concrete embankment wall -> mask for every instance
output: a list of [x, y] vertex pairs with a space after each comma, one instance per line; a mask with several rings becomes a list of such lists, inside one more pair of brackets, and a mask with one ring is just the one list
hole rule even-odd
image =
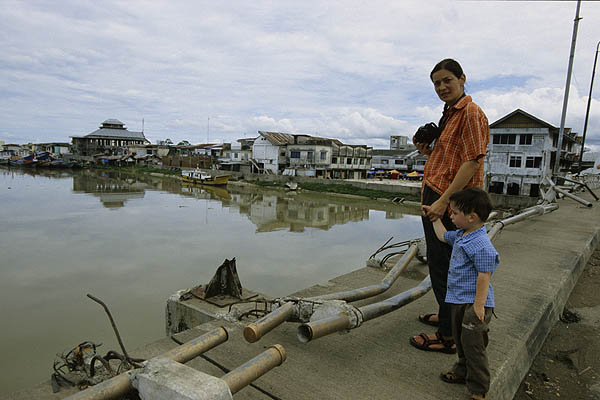
[[[294, 176], [295, 177], [278, 175], [243, 173], [239, 172], [223, 171], [223, 173], [231, 174], [233, 178], [243, 180], [257, 182], [269, 182], [278, 183], [282, 185], [292, 181], [298, 183], [316, 183], [326, 185], [338, 185], [351, 186], [358, 189], [363, 189], [374, 190], [389, 193], [396, 194], [400, 197], [406, 196], [416, 201], [420, 196], [421, 186], [404, 181], [379, 181], [374, 179], [367, 181], [359, 181], [336, 179], [328, 179]], [[539, 198], [524, 196], [511, 196], [496, 194], [490, 194], [495, 208], [510, 209], [520, 209], [532, 206], [538, 203]], [[215, 170], [203, 170], [208, 173], [215, 173]]]

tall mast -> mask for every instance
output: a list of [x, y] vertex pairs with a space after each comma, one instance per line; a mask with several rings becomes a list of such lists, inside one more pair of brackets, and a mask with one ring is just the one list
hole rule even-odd
[[577, 35], [578, 25], [580, 19], [579, 14], [580, 10], [581, 0], [578, 0], [577, 5], [576, 14], [574, 22], [570, 55], [567, 76], [566, 84], [563, 102], [563, 106], [558, 141], [557, 146], [556, 157], [553, 172], [554, 177], [558, 176], [560, 164], [561, 152], [567, 108], [570, 85], [575, 49]]

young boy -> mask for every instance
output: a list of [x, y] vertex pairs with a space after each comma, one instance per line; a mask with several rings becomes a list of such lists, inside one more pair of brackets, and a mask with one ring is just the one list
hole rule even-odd
[[496, 269], [499, 263], [499, 256], [489, 239], [484, 224], [492, 208], [490, 197], [486, 192], [476, 187], [472, 187], [456, 193], [450, 197], [451, 219], [459, 230], [447, 231], [439, 218], [434, 223], [434, 229], [439, 240], [453, 246], [449, 269], [446, 302], [451, 304], [452, 332], [457, 347], [458, 361], [450, 371], [441, 374], [441, 379], [449, 383], [465, 383], [473, 399], [485, 399], [489, 389], [490, 377], [486, 349], [488, 342], [488, 327], [495, 304], [493, 291], [490, 281], [491, 275]]

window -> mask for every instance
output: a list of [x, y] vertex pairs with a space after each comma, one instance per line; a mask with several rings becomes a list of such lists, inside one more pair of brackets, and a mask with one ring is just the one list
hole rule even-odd
[[358, 158], [356, 158], [355, 157], [354, 162], [355, 165], [358, 164]]
[[290, 158], [300, 158], [300, 152], [298, 151], [291, 151], [290, 154]]
[[521, 157], [519, 156], [510, 156], [509, 166], [511, 167], [520, 168], [521, 166]]
[[307, 154], [307, 159], [308, 161], [312, 161], [313, 159], [313, 154], [315, 154], [311, 151], [308, 151]]
[[325, 151], [321, 151], [320, 154], [320, 158], [321, 160], [325, 160], [327, 156], [327, 152]]
[[337, 162], [337, 157], [332, 157], [332, 164], [336, 164]]
[[504, 183], [502, 182], [491, 182], [489, 186], [489, 193], [492, 193], [503, 194], [504, 187]]
[[519, 144], [522, 145], [531, 145], [532, 143], [532, 134], [522, 134], [520, 135]]
[[496, 134], [494, 135], [493, 136], [493, 144], [515, 144], [516, 142], [516, 135], [514, 134]]
[[381, 162], [383, 164], [388, 164], [389, 160], [385, 159], [382, 159]]
[[519, 195], [520, 193], [520, 185], [517, 183], [508, 183], [507, 188], [507, 195]]
[[527, 157], [526, 158], [526, 168], [540, 168], [542, 160], [542, 157], [539, 157], [529, 156]]
[[539, 197], [540, 187], [540, 185], [538, 184], [531, 184], [530, 189], [530, 197]]
[[352, 164], [352, 158], [347, 158], [346, 164]]
[[399, 160], [395, 160], [395, 164], [397, 165], [401, 165], [404, 164], [404, 160], [400, 159]]

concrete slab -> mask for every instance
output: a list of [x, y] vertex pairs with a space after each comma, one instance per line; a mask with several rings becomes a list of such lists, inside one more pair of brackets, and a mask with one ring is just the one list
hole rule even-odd
[[[247, 387], [234, 395], [235, 399], [425, 399], [468, 399], [465, 386], [445, 384], [438, 375], [454, 363], [456, 356], [420, 351], [409, 345], [409, 337], [422, 332], [431, 332], [435, 329], [417, 322], [418, 312], [435, 312], [436, 304], [432, 292], [417, 301], [344, 334], [333, 334], [305, 344], [300, 343], [296, 337], [297, 323], [285, 323], [254, 344], [245, 343], [242, 333], [245, 323], [212, 321], [176, 335], [177, 340], [188, 340], [221, 325], [229, 329], [230, 339], [185, 365], [218, 378], [262, 352], [265, 347], [276, 343], [281, 344], [287, 352], [287, 361], [254, 382], [256, 387]], [[497, 237], [495, 241], [502, 263], [493, 278], [498, 318], [491, 321], [489, 353], [492, 377], [489, 399], [511, 400], [551, 327], [555, 324], [575, 283], [592, 251], [598, 244], [600, 233], [600, 203], [594, 202], [594, 208], [583, 207], [571, 200], [559, 200], [560, 207], [557, 211], [508, 226]], [[371, 268], [363, 268], [355, 272], [298, 293], [307, 296], [360, 287], [379, 281], [386, 272]], [[414, 286], [427, 274], [427, 267], [415, 262], [390, 290], [375, 299], [382, 299]], [[132, 352], [135, 357], [153, 357], [175, 346], [171, 339], [166, 338]], [[9, 399], [29, 398], [22, 393]], [[591, 201], [592, 197], [584, 194], [584, 198]], [[373, 299], [357, 303], [371, 303]]]

